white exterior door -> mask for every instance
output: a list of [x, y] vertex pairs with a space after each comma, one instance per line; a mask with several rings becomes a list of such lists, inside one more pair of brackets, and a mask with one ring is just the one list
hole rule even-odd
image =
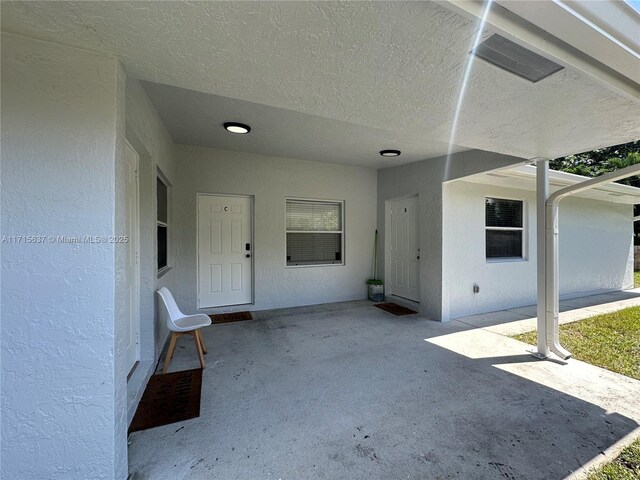
[[390, 244], [391, 283], [390, 288], [392, 294], [414, 301], [419, 301], [419, 255], [418, 217], [417, 213], [418, 205], [417, 196], [413, 196], [396, 200], [390, 202], [391, 235]]
[[247, 197], [204, 195], [198, 195], [198, 308], [205, 308], [232, 305], [247, 304], [252, 302], [252, 262], [253, 248], [251, 236], [251, 198]]
[[125, 296], [126, 326], [126, 360], [129, 372], [140, 358], [140, 341], [139, 337], [140, 325], [139, 302], [139, 233], [138, 192], [138, 165], [139, 159], [137, 154], [127, 142], [125, 148], [126, 182], [125, 188], [126, 202], [126, 230], [124, 234], [128, 237], [128, 241], [125, 245], [126, 251], [126, 292]]

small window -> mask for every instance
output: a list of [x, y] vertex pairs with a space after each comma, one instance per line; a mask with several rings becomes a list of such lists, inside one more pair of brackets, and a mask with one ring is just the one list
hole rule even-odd
[[158, 271], [168, 267], [168, 237], [169, 233], [168, 216], [168, 185], [159, 177], [157, 177], [157, 267]]
[[286, 244], [287, 266], [336, 265], [344, 265], [343, 244], [344, 246], [343, 213], [344, 202], [339, 201], [325, 201], [286, 199]]
[[513, 258], [524, 258], [524, 252], [523, 201], [492, 198], [485, 198], [486, 246], [486, 259]]

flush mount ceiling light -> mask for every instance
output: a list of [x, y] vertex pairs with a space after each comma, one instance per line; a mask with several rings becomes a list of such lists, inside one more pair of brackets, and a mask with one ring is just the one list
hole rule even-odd
[[497, 34], [494, 34], [475, 48], [471, 53], [480, 58], [498, 67], [535, 83], [563, 69], [564, 67]]
[[386, 150], [382, 150], [379, 152], [381, 156], [386, 157], [396, 157], [400, 155], [402, 153], [398, 150], [388, 149]]
[[236, 122], [227, 122], [223, 124], [223, 125], [226, 130], [232, 133], [237, 134], [247, 134], [251, 131], [251, 127], [245, 124], [240, 123]]

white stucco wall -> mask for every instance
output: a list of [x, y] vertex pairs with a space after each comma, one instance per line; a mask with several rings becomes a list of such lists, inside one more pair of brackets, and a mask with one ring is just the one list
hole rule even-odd
[[378, 177], [377, 223], [381, 241], [378, 259], [378, 272], [384, 279], [385, 261], [385, 201], [418, 193], [418, 211], [420, 254], [420, 313], [428, 318], [445, 321], [449, 319], [447, 292], [443, 287], [443, 220], [442, 186], [444, 181], [471, 175], [480, 172], [523, 163], [524, 159], [478, 150], [472, 150], [445, 157], [440, 157], [410, 164], [379, 170]]
[[[126, 139], [138, 153], [140, 161], [139, 169], [140, 269], [140, 323], [141, 361], [128, 380], [128, 419], [131, 420], [148, 378], [160, 355], [168, 334], [166, 326], [164, 308], [158, 301], [155, 291], [162, 287], [166, 287], [173, 291], [175, 272], [174, 268], [158, 277], [157, 272], [156, 221], [157, 215], [156, 182], [158, 168], [172, 184], [176, 173], [174, 153], [174, 146], [170, 136], [138, 80], [130, 78], [126, 80]], [[172, 250], [171, 259], [175, 261], [176, 229], [169, 228], [170, 240], [169, 245]]]
[[[127, 403], [128, 385], [127, 378], [129, 367], [126, 361], [126, 332], [129, 322], [126, 304], [123, 300], [127, 292], [126, 258], [127, 250], [127, 245], [123, 243], [114, 243], [114, 267], [115, 271], [114, 286], [114, 336], [113, 401], [114, 421], [113, 425], [114, 447], [114, 459], [117, 463], [118, 468], [115, 474], [115, 478], [128, 475], [128, 465], [127, 436], [128, 430]], [[113, 230], [116, 235], [126, 232], [126, 192], [125, 136], [125, 110], [126, 76], [119, 62], [116, 62], [116, 78], [115, 101], [116, 108], [114, 117], [115, 131], [114, 142], [115, 154], [113, 196], [114, 218]]]
[[[197, 312], [196, 243], [197, 193], [254, 195], [254, 255], [255, 304], [239, 308], [256, 310], [343, 301], [366, 298], [366, 280], [371, 273], [374, 233], [376, 226], [376, 171], [371, 169], [297, 160], [207, 148], [177, 145], [178, 169], [174, 200], [176, 227], [179, 231], [175, 284], [177, 304], [186, 312]], [[285, 217], [285, 197], [345, 200], [345, 265], [298, 268], [286, 268]]]
[[[95, 479], [127, 478], [126, 435], [116, 397], [123, 393], [116, 360], [116, 254], [113, 243], [68, 244], [48, 240], [35, 244], [3, 242], [1, 251], [2, 452], [1, 476], [5, 480], [90, 478]], [[116, 59], [11, 35], [2, 35], [2, 195], [1, 235], [23, 235], [62, 236], [93, 235], [108, 237], [116, 233], [117, 214], [114, 199], [118, 153], [116, 140], [122, 127], [117, 120], [122, 105], [119, 101], [123, 77]]]
[[[443, 284], [451, 318], [534, 304], [536, 300], [536, 195], [534, 191], [511, 189], [462, 181], [455, 181], [444, 185], [443, 219], [443, 255], [444, 269]], [[572, 197], [562, 201], [560, 205], [560, 296], [566, 298], [631, 287], [633, 283], [632, 247], [632, 206]], [[525, 230], [527, 261], [487, 261], [485, 257], [485, 208], [484, 199], [488, 196], [523, 200], [525, 204]], [[473, 294], [473, 284], [480, 286], [480, 293]]]

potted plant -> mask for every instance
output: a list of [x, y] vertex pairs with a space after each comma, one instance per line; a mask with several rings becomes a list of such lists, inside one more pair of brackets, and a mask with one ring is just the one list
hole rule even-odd
[[368, 299], [375, 302], [380, 302], [384, 301], [384, 284], [383, 280], [377, 278], [377, 260], [378, 238], [378, 232], [376, 228], [374, 238], [373, 271], [373, 277], [367, 280], [366, 283], [368, 286]]
[[368, 287], [368, 299], [374, 302], [380, 302], [384, 301], [384, 284], [383, 280], [377, 279], [368, 279], [366, 283], [367, 283]]

